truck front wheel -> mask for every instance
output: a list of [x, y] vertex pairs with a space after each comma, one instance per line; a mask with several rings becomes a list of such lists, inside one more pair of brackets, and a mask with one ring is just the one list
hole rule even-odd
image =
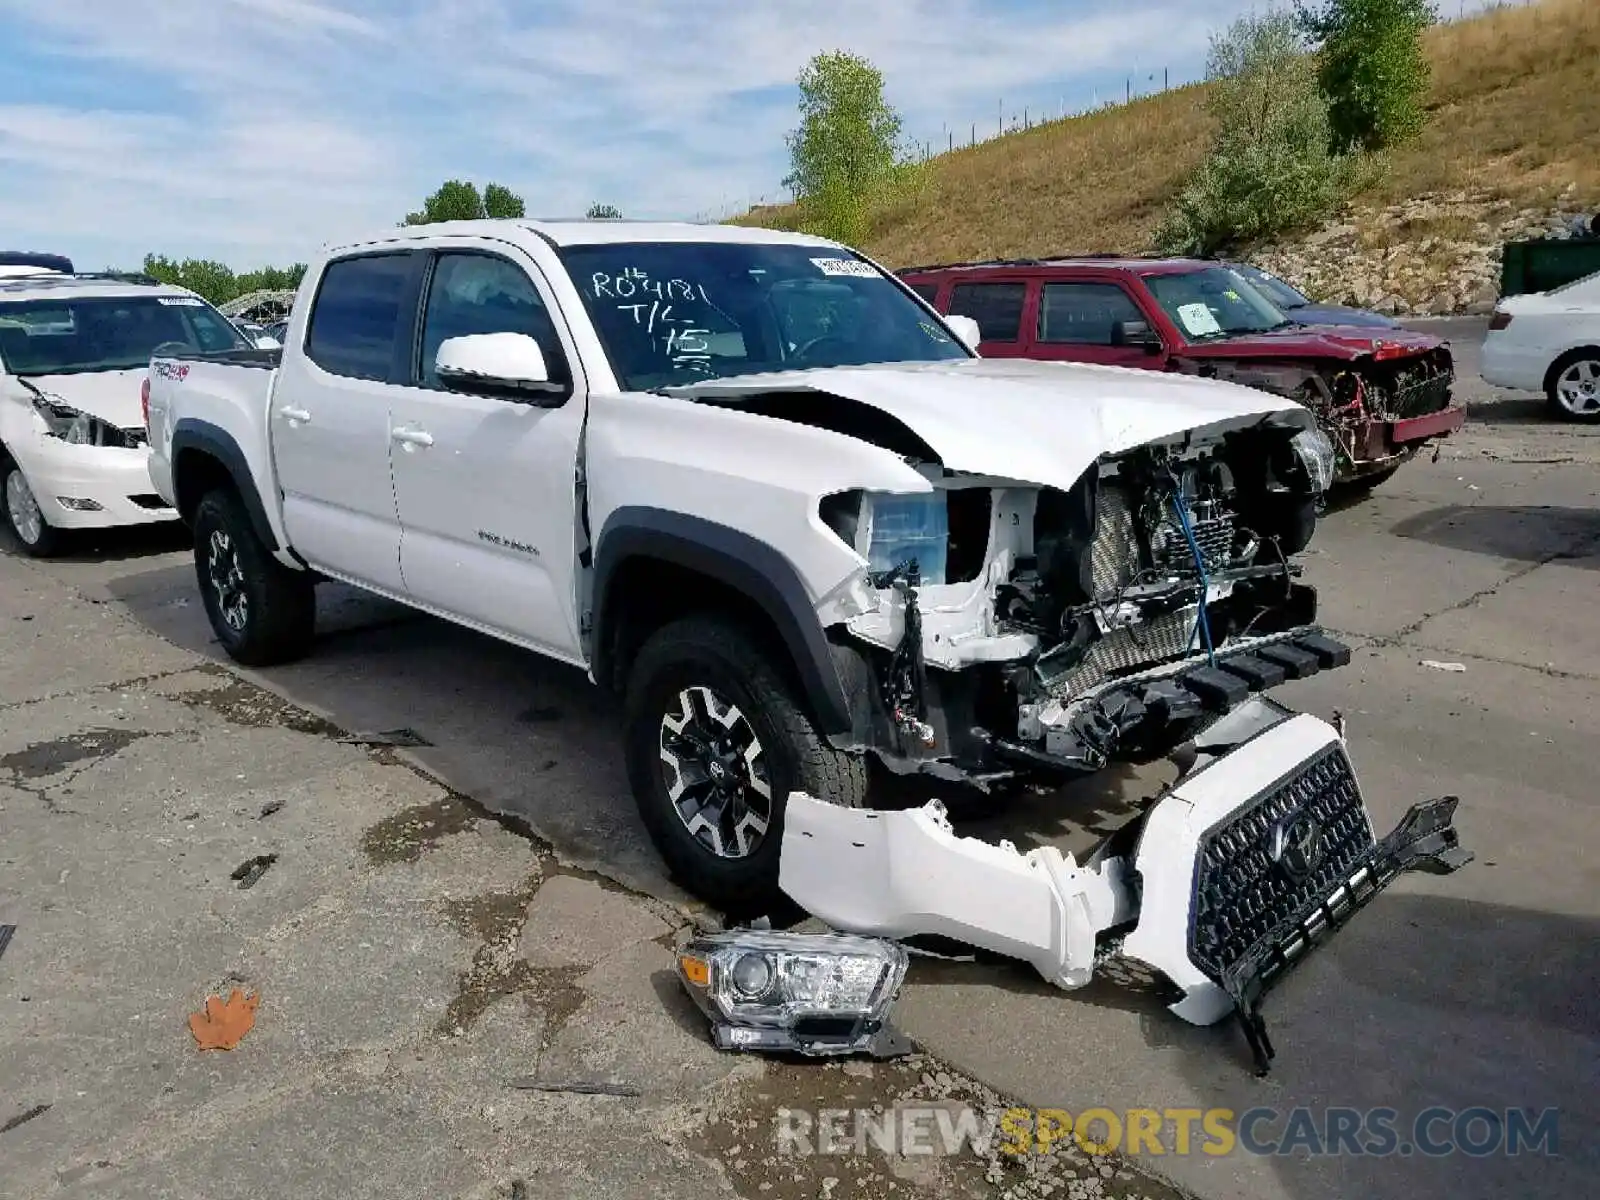
[[308, 574], [286, 568], [276, 561], [257, 535], [238, 496], [221, 488], [207, 494], [198, 504], [193, 521], [194, 550], [197, 580], [212, 629], [229, 657], [243, 665], [260, 668], [301, 658], [311, 648], [315, 623], [315, 585]]
[[693, 617], [659, 629], [642, 647], [630, 673], [625, 703], [625, 751], [631, 787], [644, 824], [675, 878], [700, 899], [730, 913], [760, 916], [782, 903], [777, 872], [787, 794], [797, 789], [832, 803], [858, 808], [866, 801], [866, 761], [834, 749], [820, 736], [786, 681], [757, 641], [734, 623]]

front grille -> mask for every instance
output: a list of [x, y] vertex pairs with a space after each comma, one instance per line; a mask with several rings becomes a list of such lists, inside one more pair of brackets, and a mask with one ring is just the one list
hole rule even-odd
[[[1229, 968], [1307, 917], [1352, 874], [1374, 847], [1374, 836], [1344, 747], [1333, 744], [1201, 837], [1189, 939], [1190, 957], [1200, 969], [1219, 984]], [[1316, 822], [1322, 834], [1321, 859], [1299, 879], [1274, 858], [1274, 839], [1280, 829], [1294, 830], [1306, 817]]]
[[1103, 483], [1096, 498], [1096, 533], [1091, 549], [1091, 572], [1095, 599], [1112, 599], [1127, 586], [1137, 574], [1139, 566], [1138, 546], [1133, 509], [1123, 488]]
[[1425, 415], [1441, 410], [1449, 404], [1451, 389], [1451, 380], [1448, 375], [1440, 374], [1432, 377], [1401, 383], [1395, 390], [1392, 404], [1394, 416], [1398, 419], [1402, 419]]

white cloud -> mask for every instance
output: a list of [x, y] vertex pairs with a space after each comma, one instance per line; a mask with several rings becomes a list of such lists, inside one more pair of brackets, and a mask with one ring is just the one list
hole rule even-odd
[[0, 0], [10, 83], [0, 84], [0, 228], [7, 239], [130, 265], [147, 250], [222, 257], [241, 264], [304, 257], [322, 242], [395, 221], [444, 177], [506, 182], [538, 213], [571, 212], [601, 199], [636, 215], [682, 216], [775, 193], [784, 168], [782, 135], [794, 121], [793, 80], [812, 53], [838, 47], [866, 55], [885, 72], [889, 95], [916, 137], [936, 138], [941, 125], [988, 128], [1000, 98], [1011, 111], [1054, 109], [1069, 80], [1195, 68], [1210, 28], [1251, 7], [1248, 0], [1197, 6], [1185, 0], [693, 0], [173, 0], [136, 4], [121, 0]]

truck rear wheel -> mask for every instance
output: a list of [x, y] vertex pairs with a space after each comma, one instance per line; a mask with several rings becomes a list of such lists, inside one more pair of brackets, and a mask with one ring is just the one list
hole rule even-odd
[[784, 904], [777, 880], [784, 808], [789, 793], [795, 789], [832, 803], [859, 808], [866, 799], [867, 771], [864, 759], [834, 750], [817, 731], [784, 678], [757, 641], [733, 622], [691, 617], [664, 627], [644, 643], [630, 673], [625, 703], [624, 740], [630, 784], [643, 821], [675, 878], [691, 893], [722, 910], [740, 915], [763, 915]]
[[233, 492], [221, 488], [207, 494], [198, 505], [193, 521], [194, 550], [197, 579], [212, 628], [228, 656], [243, 665], [257, 667], [275, 665], [304, 656], [311, 648], [315, 624], [315, 587], [310, 575], [286, 568], [276, 561], [256, 533], [243, 504]]

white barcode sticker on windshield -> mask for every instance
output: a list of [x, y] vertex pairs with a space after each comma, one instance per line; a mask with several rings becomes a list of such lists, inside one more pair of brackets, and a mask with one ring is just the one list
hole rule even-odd
[[840, 258], [813, 258], [812, 261], [824, 275], [877, 278], [879, 273], [869, 264], [856, 259]]
[[163, 296], [157, 298], [159, 304], [166, 306], [203, 306], [204, 301], [196, 297], [174, 296]]
[[1202, 336], [1221, 332], [1221, 327], [1208, 305], [1204, 303], [1192, 303], [1178, 306], [1178, 314], [1188, 333], [1195, 336]]

